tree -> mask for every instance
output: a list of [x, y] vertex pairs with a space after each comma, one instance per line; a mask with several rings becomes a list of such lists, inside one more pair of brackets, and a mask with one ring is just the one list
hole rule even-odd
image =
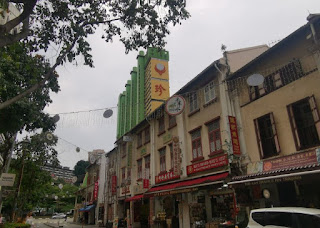
[[87, 161], [81, 160], [77, 162], [74, 168], [74, 171], [73, 172], [76, 177], [77, 175], [77, 180], [76, 184], [78, 185], [81, 184], [86, 173], [86, 167], [88, 167], [90, 163]]
[[6, 207], [13, 210], [18, 209], [17, 211], [22, 212], [30, 211], [34, 207], [35, 207], [40, 200], [43, 199], [47, 191], [47, 186], [50, 184], [51, 178], [48, 172], [42, 170], [41, 167], [47, 163], [58, 165], [57, 155], [57, 151], [52, 147], [56, 145], [57, 139], [55, 137], [51, 140], [47, 140], [44, 133], [43, 133], [25, 137], [22, 141], [18, 143], [15, 151], [16, 159], [12, 163], [11, 168], [11, 172], [16, 173], [15, 189], [16, 189], [15, 193], [11, 195], [11, 198], [7, 199]]
[[[55, 130], [55, 124], [53, 119], [47, 114], [43, 112], [44, 107], [51, 103], [50, 95], [50, 91], [55, 92], [59, 92], [59, 87], [57, 79], [57, 75], [54, 71], [43, 85], [42, 89], [37, 90], [29, 94], [22, 99], [8, 107], [0, 110], [0, 133], [3, 133], [5, 138], [4, 144], [0, 145], [0, 152], [4, 160], [4, 167], [6, 166], [8, 154], [11, 149], [16, 133], [23, 130], [31, 132], [37, 129], [42, 129], [43, 132]], [[36, 83], [37, 82], [43, 80], [43, 75], [50, 71], [50, 65], [42, 56], [38, 55], [33, 56], [25, 45], [21, 43], [17, 43], [0, 49], [0, 101], [4, 101], [13, 96], [15, 96]]]
[[[50, 46], [57, 50], [57, 58], [50, 71], [46, 72], [42, 80], [27, 88], [18, 95], [9, 97], [5, 100], [1, 100], [0, 110], [14, 103], [41, 87], [46, 82], [57, 67], [67, 61], [71, 62], [76, 61], [77, 56], [82, 56], [85, 65], [93, 66], [92, 57], [90, 53], [91, 49], [90, 45], [87, 40], [88, 36], [94, 34], [97, 30], [99, 26], [104, 32], [102, 38], [107, 42], [111, 42], [116, 37], [125, 45], [126, 52], [140, 48], [146, 48], [150, 46], [162, 48], [165, 44], [165, 37], [170, 33], [168, 28], [171, 24], [175, 25], [188, 18], [189, 14], [185, 8], [185, 0], [77, 0], [49, 0], [45, 1], [29, 0], [0, 0], [2, 2], [15, 4], [22, 8], [22, 13], [17, 17], [0, 26], [0, 48], [23, 39], [29, 44], [30, 50], [35, 51], [42, 50], [46, 52]], [[23, 24], [22, 29], [16, 34], [11, 34], [10, 31], [21, 23]], [[9, 4], [2, 4], [5, 7]]]

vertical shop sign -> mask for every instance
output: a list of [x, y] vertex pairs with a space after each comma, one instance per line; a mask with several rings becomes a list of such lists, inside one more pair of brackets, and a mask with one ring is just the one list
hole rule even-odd
[[174, 136], [172, 141], [173, 141], [172, 145], [173, 155], [173, 173], [175, 176], [180, 175], [181, 166], [180, 161], [180, 151], [179, 142], [179, 138], [178, 136]]
[[238, 132], [236, 118], [232, 116], [228, 116], [229, 123], [230, 129], [231, 137], [233, 152], [234, 155], [240, 156], [241, 154], [239, 141]]
[[130, 141], [128, 144], [128, 150], [127, 163], [127, 167], [131, 167], [132, 163], [132, 144]]
[[99, 181], [96, 181], [94, 186], [93, 199], [93, 200], [97, 200], [98, 196]]
[[117, 190], [117, 176], [113, 175], [115, 176], [112, 176], [112, 190], [111, 188], [112, 192], [112, 195], [115, 195]]
[[143, 188], [144, 188], [148, 189], [149, 187], [149, 179], [143, 179]]

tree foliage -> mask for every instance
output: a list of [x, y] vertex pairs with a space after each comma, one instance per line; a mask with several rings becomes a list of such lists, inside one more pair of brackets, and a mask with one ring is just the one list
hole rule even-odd
[[77, 162], [74, 168], [74, 171], [73, 172], [76, 177], [77, 175], [77, 180], [76, 184], [78, 185], [81, 184], [86, 173], [86, 167], [88, 167], [90, 163], [87, 161], [81, 160]]
[[[5, 137], [5, 143], [0, 146], [0, 152], [5, 161], [12, 144], [15, 133], [23, 130], [31, 132], [37, 129], [41, 129], [44, 131], [52, 131], [56, 128], [53, 119], [47, 114], [43, 112], [44, 107], [51, 103], [50, 92], [59, 92], [59, 87], [57, 79], [57, 75], [54, 71], [40, 89], [29, 94], [10, 106], [0, 110], [0, 133], [3, 133]], [[0, 49], [0, 102], [1, 102], [21, 94], [24, 90], [33, 86], [38, 82], [43, 80], [43, 75], [50, 71], [51, 68], [49, 63], [40, 55], [32, 55], [26, 46], [21, 43], [16, 43], [14, 44]]]
[[[17, 17], [0, 26], [0, 47], [6, 46], [24, 38], [32, 51], [47, 50], [52, 46], [57, 52], [57, 58], [49, 73], [53, 72], [57, 66], [67, 61], [71, 62], [75, 60], [77, 56], [82, 56], [85, 65], [93, 66], [92, 56], [90, 53], [91, 47], [88, 41], [88, 36], [94, 34], [99, 26], [103, 31], [102, 38], [107, 42], [112, 42], [114, 38], [117, 38], [124, 44], [126, 52], [140, 48], [146, 48], [150, 46], [162, 48], [166, 43], [165, 38], [169, 33], [169, 26], [179, 24], [190, 16], [185, 7], [185, 0], [78, 0], [49, 0], [45, 1], [29, 0], [0, 0], [15, 4], [22, 9], [22, 13]], [[3, 101], [0, 105], [0, 109], [16, 102], [20, 98]], [[11, 34], [10, 31], [22, 22], [22, 29], [16, 34]], [[32, 92], [38, 88], [29, 88], [23, 95]], [[46, 81], [47, 75], [42, 80]]]

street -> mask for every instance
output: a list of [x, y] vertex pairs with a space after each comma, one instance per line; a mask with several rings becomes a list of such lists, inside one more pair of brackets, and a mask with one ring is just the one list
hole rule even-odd
[[[76, 228], [80, 228], [83, 226], [78, 224], [72, 224], [73, 220], [72, 218], [68, 218], [66, 222], [64, 219], [56, 219], [44, 218], [46, 219], [40, 218], [35, 218], [34, 221], [34, 228], [50, 228], [48, 227], [56, 228], [61, 227]], [[85, 227], [97, 227], [94, 225], [85, 225]]]

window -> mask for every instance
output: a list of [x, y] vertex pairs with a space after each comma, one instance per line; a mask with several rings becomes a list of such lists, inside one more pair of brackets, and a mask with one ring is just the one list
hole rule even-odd
[[158, 121], [159, 129], [158, 131], [160, 135], [162, 133], [165, 131], [165, 127], [164, 116], [162, 116]]
[[208, 124], [207, 125], [208, 129], [209, 145], [210, 151], [210, 155], [216, 154], [221, 152], [222, 150], [221, 142], [220, 125], [220, 119], [213, 121]]
[[166, 172], [166, 149], [165, 147], [159, 150], [160, 156], [160, 173], [165, 172]]
[[193, 159], [197, 159], [202, 157], [202, 153], [201, 138], [201, 128], [196, 130], [195, 130], [191, 132], [192, 146], [192, 153]]
[[261, 157], [262, 158], [266, 158], [274, 156], [279, 154], [280, 152], [280, 148], [276, 130], [275, 123], [273, 115], [273, 113], [269, 113], [269, 114], [263, 116], [259, 118], [254, 120], [254, 122], [256, 133], [259, 150]]
[[297, 149], [298, 150], [309, 148], [320, 144], [320, 124], [319, 113], [316, 104], [315, 97], [311, 96], [292, 104], [288, 106], [288, 111], [291, 124]]
[[303, 73], [301, 65], [299, 60], [293, 60], [293, 61], [283, 67], [275, 72], [265, 77], [264, 83], [258, 86], [253, 86], [249, 87], [250, 101], [254, 100], [259, 98], [275, 90], [296, 80], [302, 77]]
[[127, 180], [129, 180], [130, 182], [131, 178], [131, 170], [129, 167], [127, 170]]
[[296, 219], [297, 224], [298, 222], [298, 227], [297, 225], [294, 227], [302, 228], [306, 227], [311, 228], [315, 228], [319, 227], [320, 221], [320, 215], [311, 215], [305, 214], [295, 213], [293, 215]]
[[142, 178], [142, 159], [139, 159], [137, 162], [137, 166], [138, 170], [137, 168], [138, 173], [137, 174], [138, 180], [141, 180]]
[[145, 143], [146, 143], [150, 142], [150, 127], [148, 126], [145, 130]]
[[126, 157], [126, 151], [127, 147], [126, 149], [126, 143], [122, 144], [122, 158]]
[[189, 97], [189, 111], [190, 113], [195, 111], [199, 108], [198, 101], [197, 92], [194, 92], [190, 94]]
[[169, 128], [171, 128], [175, 126], [176, 126], [176, 116], [169, 115]]
[[172, 170], [174, 168], [174, 164], [173, 151], [173, 145], [171, 144], [169, 145], [170, 153], [171, 167]]
[[139, 134], [138, 132], [137, 138], [138, 136], [137, 141], [137, 146], [138, 148], [142, 146], [142, 132], [140, 132]]
[[209, 103], [211, 101], [216, 98], [214, 86], [214, 82], [213, 81], [211, 82], [207, 85], [205, 86], [204, 91], [205, 104]]
[[146, 179], [150, 179], [150, 155], [149, 155], [145, 157], [145, 177]]
[[126, 182], [125, 181], [125, 168], [122, 168], [122, 183]]

